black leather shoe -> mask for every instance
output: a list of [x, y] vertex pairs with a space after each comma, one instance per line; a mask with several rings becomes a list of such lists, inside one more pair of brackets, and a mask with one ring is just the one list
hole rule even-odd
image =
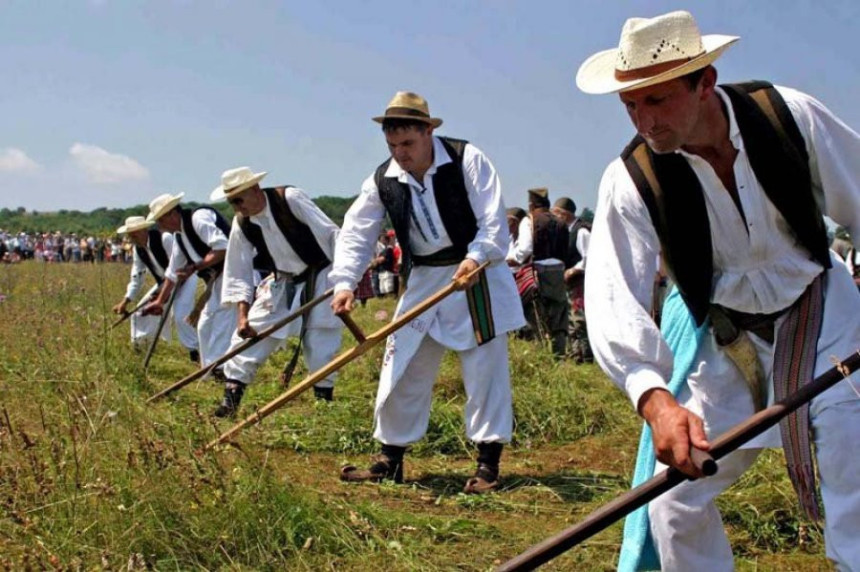
[[213, 413], [214, 416], [220, 418], [230, 418], [235, 417], [240, 402], [244, 393], [245, 385], [236, 381], [228, 381], [225, 385], [224, 397], [221, 403]]

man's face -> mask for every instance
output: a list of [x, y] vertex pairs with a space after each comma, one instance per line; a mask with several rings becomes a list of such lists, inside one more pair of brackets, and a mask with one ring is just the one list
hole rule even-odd
[[678, 78], [663, 83], [619, 94], [620, 98], [638, 133], [642, 136], [653, 151], [660, 154], [673, 152], [688, 143], [698, 123], [701, 103], [703, 96], [703, 88], [701, 83], [692, 91], [685, 79]]
[[552, 214], [554, 215], [565, 224], [569, 224], [573, 221], [574, 215], [568, 211], [558, 207], [552, 207], [551, 210]]
[[266, 203], [264, 193], [258, 184], [253, 186], [229, 198], [228, 202], [236, 213], [246, 217], [258, 214], [264, 210]]
[[145, 247], [147, 243], [148, 232], [145, 228], [140, 230], [136, 230], [129, 233], [128, 234], [133, 243], [141, 247]]
[[156, 223], [159, 230], [163, 232], [178, 232], [181, 228], [181, 217], [177, 209], [173, 209], [168, 213], [158, 219]]
[[432, 165], [433, 157], [433, 140], [432, 136], [433, 128], [429, 126], [422, 130], [416, 127], [403, 128], [385, 132], [387, 144], [392, 157], [403, 169], [411, 173], [423, 173]]

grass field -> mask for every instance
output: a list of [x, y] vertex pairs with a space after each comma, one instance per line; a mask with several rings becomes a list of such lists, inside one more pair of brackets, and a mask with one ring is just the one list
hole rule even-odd
[[[337, 480], [338, 467], [349, 461], [363, 466], [377, 447], [371, 438], [372, 414], [381, 348], [342, 370], [333, 403], [318, 403], [307, 393], [237, 438], [237, 444], [199, 455], [198, 449], [231, 425], [208, 416], [223, 393], [212, 381], [195, 382], [172, 398], [148, 407], [146, 397], [194, 370], [177, 342], [160, 345], [146, 379], [142, 367], [143, 356], [131, 352], [126, 325], [111, 331], [109, 309], [122, 295], [129, 268], [121, 265], [51, 265], [25, 263], [0, 270], [0, 401], [0, 569], [113, 570], [487, 570], [574, 523], [627, 489], [640, 425], [628, 402], [595, 365], [552, 364], [547, 350], [514, 339], [510, 346], [516, 420], [515, 441], [503, 454], [503, 487], [499, 492], [477, 498], [459, 492], [473, 468], [473, 450], [463, 437], [462, 388], [455, 356], [446, 356], [438, 381], [428, 436], [406, 456], [406, 485], [346, 485]], [[767, 452], [743, 479], [719, 499], [740, 570], [829, 570], [819, 527], [801, 518], [779, 452]], [[613, 570], [622, 531], [619, 523], [548, 565], [546, 570]], [[277, 373], [288, 356], [282, 351], [263, 369], [243, 401], [243, 414], [279, 395]], [[393, 301], [374, 301], [354, 313], [357, 321], [368, 332], [384, 325], [373, 318], [377, 309], [393, 310]]]

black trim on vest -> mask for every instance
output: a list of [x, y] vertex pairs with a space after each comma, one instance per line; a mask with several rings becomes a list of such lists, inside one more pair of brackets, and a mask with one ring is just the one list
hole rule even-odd
[[[285, 196], [285, 190], [291, 186], [283, 186], [262, 189], [266, 196], [273, 218], [289, 245], [309, 268], [324, 268], [329, 265], [330, 261], [317, 241], [309, 226], [295, 217]], [[255, 268], [260, 267], [274, 271], [277, 267], [267, 247], [260, 227], [248, 218], [236, 214], [238, 225], [244, 235], [257, 251]]]
[[590, 230], [590, 225], [580, 218], [577, 218], [569, 232], [569, 241], [567, 255], [566, 268], [571, 268], [580, 262], [583, 258], [577, 247], [578, 237], [581, 231], [584, 229]]
[[[150, 229], [147, 234], [148, 238], [148, 242], [147, 247], [142, 247], [138, 245], [134, 247], [137, 254], [140, 259], [144, 264], [160, 286], [164, 279], [163, 271], [166, 270], [169, 264], [169, 255], [164, 248], [161, 232], [156, 229]], [[162, 270], [160, 274], [151, 257], [153, 257]]]
[[[713, 253], [708, 215], [700, 182], [686, 160], [678, 153], [654, 154], [644, 140], [638, 135], [624, 150], [621, 157], [648, 210], [661, 245], [664, 260], [685, 302], [699, 325], [706, 319], [710, 305], [713, 274]], [[721, 86], [730, 98], [752, 169], [769, 199], [788, 223], [798, 240], [825, 269], [830, 267], [826, 233], [822, 216], [813, 196], [805, 143], [789, 109], [777, 91], [766, 81]]]
[[[196, 253], [202, 260], [212, 249], [208, 244], [204, 242], [193, 227], [192, 217], [195, 212], [202, 210], [209, 210], [215, 213], [215, 224], [229, 239], [230, 231], [230, 225], [222, 215], [212, 207], [202, 206], [192, 210], [179, 208], [183, 224], [181, 233], [175, 233], [178, 235], [184, 233]], [[207, 281], [223, 270], [224, 260], [214, 265], [198, 271], [197, 276], [206, 281]], [[176, 236], [180, 249], [189, 261], [193, 262], [180, 236]]]
[[438, 137], [452, 161], [438, 166], [433, 178], [434, 197], [445, 229], [452, 242], [452, 246], [427, 256], [416, 256], [412, 253], [409, 235], [409, 227], [412, 210], [410, 186], [392, 177], [384, 177], [391, 162], [391, 157], [376, 169], [375, 180], [381, 201], [384, 205], [401, 247], [402, 254], [401, 273], [408, 274], [413, 264], [435, 266], [455, 264], [463, 260], [468, 252], [468, 246], [476, 236], [478, 228], [477, 220], [469, 201], [462, 168], [465, 147], [468, 141], [444, 137]]

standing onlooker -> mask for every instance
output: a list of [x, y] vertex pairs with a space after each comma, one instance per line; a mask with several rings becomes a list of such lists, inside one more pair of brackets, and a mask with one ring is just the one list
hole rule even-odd
[[569, 235], [567, 257], [565, 261], [565, 269], [564, 278], [568, 291], [571, 318], [569, 327], [570, 347], [571, 356], [578, 363], [593, 362], [593, 356], [588, 339], [584, 307], [584, 292], [585, 270], [590, 233], [590, 225], [576, 216], [576, 204], [570, 197], [564, 197], [557, 200], [554, 205], [552, 211], [568, 228]]

